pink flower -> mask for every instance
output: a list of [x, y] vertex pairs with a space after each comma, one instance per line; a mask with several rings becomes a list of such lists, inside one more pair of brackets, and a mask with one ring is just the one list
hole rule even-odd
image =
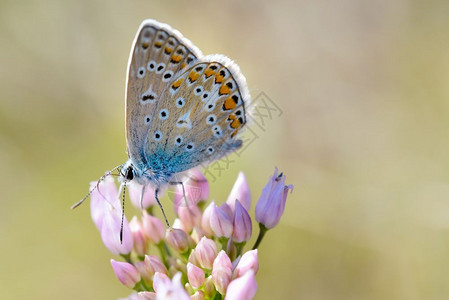
[[256, 283], [254, 271], [250, 270], [241, 277], [235, 279], [229, 284], [227, 289], [226, 294], [225, 300], [248, 300], [252, 299], [255, 295], [257, 290], [257, 283]]
[[214, 201], [212, 201], [206, 208], [203, 213], [202, 216], [201, 222], [201, 226], [205, 234], [209, 237], [211, 237], [213, 234], [212, 227], [211, 229], [210, 223], [210, 219], [212, 212], [213, 209], [215, 205]]
[[158, 293], [160, 288], [162, 293], [162, 286], [170, 285], [171, 284], [171, 280], [170, 279], [166, 274], [157, 272], [154, 274], [153, 281], [153, 289], [154, 289], [156, 293]]
[[166, 240], [169, 245], [176, 250], [181, 253], [184, 253], [188, 251], [193, 242], [189, 236], [181, 229], [173, 228], [169, 228], [171, 229], [167, 229], [166, 236]]
[[209, 185], [206, 178], [201, 171], [197, 169], [193, 169], [188, 172], [187, 177], [183, 182], [185, 193], [186, 199], [184, 199], [183, 189], [181, 184], [176, 185], [175, 189], [174, 206], [176, 213], [179, 206], [187, 206], [196, 205], [200, 201], [208, 199], [209, 195]]
[[199, 290], [197, 291], [191, 296], [191, 300], [203, 300], [205, 299], [205, 295], [203, 291]]
[[192, 231], [194, 227], [199, 226], [201, 219], [201, 212], [197, 205], [192, 205], [188, 206], [179, 206], [177, 210], [177, 214], [178, 214], [180, 221], [181, 219], [183, 229], [187, 232], [191, 232]]
[[233, 226], [232, 241], [239, 243], [248, 241], [250, 239], [252, 232], [252, 224], [251, 219], [248, 213], [245, 208], [241, 205], [238, 199], [235, 203], [235, 209], [233, 222]]
[[126, 262], [119, 262], [112, 259], [111, 260], [111, 264], [115, 273], [119, 280], [122, 284], [129, 288], [134, 288], [134, 287], [140, 280], [140, 275], [136, 268], [133, 265]]
[[218, 290], [220, 294], [224, 295], [232, 276], [232, 264], [230, 259], [227, 255], [225, 251], [221, 250], [214, 261], [212, 271], [212, 275], [213, 281], [217, 290]]
[[214, 241], [205, 237], [203, 237], [197, 245], [195, 249], [195, 254], [196, 260], [202, 268], [211, 269], [218, 252], [217, 247]]
[[275, 227], [278, 223], [284, 211], [287, 195], [289, 190], [294, 190], [292, 185], [285, 186], [285, 177], [282, 173], [278, 175], [278, 171], [276, 167], [274, 174], [264, 188], [260, 197], [256, 205], [255, 213], [257, 222], [262, 224], [269, 229]]
[[234, 271], [234, 277], [237, 278], [242, 276], [250, 270], [251, 270], [256, 274], [258, 270], [259, 266], [258, 259], [258, 251], [259, 250], [256, 249], [248, 251], [244, 253], [237, 265]]
[[145, 257], [144, 261], [147, 266], [151, 267], [152, 270], [154, 270], [154, 273], [159, 272], [159, 273], [168, 274], [167, 268], [165, 266], [162, 262], [157, 256], [151, 255], [145, 255]]
[[163, 223], [157, 218], [148, 214], [146, 211], [143, 211], [142, 220], [144, 231], [146, 235], [150, 240], [156, 244], [157, 244], [164, 238], [165, 234], [165, 228]]
[[196, 289], [200, 287], [203, 283], [205, 279], [205, 274], [203, 270], [189, 262], [187, 265], [187, 274], [189, 282], [192, 287]]
[[134, 244], [134, 248], [136, 252], [139, 256], [144, 256], [147, 251], [147, 241], [145, 236], [143, 230], [142, 226], [136, 216], [134, 216], [131, 220], [129, 224], [133, 239]]
[[[166, 279], [162, 280], [157, 279], [155, 274], [154, 283], [158, 281], [156, 285], [158, 287], [153, 287], [156, 291], [157, 298], [155, 299], [162, 300], [191, 300], [181, 283], [181, 278], [182, 274], [178, 271], [173, 277], [172, 281]], [[155, 273], [158, 274], [160, 273]]]
[[233, 228], [231, 218], [225, 213], [226, 212], [217, 206], [215, 204], [212, 208], [212, 211], [210, 217], [210, 226], [216, 237], [224, 237], [228, 238], [231, 237], [232, 232]]
[[251, 206], [251, 195], [248, 183], [246, 179], [246, 177], [243, 172], [240, 172], [236, 181], [226, 202], [231, 208], [233, 212], [234, 211], [235, 205], [235, 201], [239, 199], [240, 202], [247, 211], [249, 211]]
[[[129, 195], [131, 202], [136, 209], [141, 209], [141, 204], [140, 204], [142, 192], [142, 188], [143, 186], [138, 183], [134, 181], [129, 182], [127, 185], [129, 191]], [[151, 186], [147, 185], [145, 189], [142, 201], [142, 209], [146, 209], [156, 203], [156, 201], [154, 197], [155, 192], [153, 188]], [[159, 197], [161, 197], [164, 195], [160, 192]]]
[[93, 190], [90, 201], [91, 215], [94, 223], [100, 232], [103, 222], [103, 218], [105, 214], [105, 211], [113, 209], [121, 210], [120, 202], [117, 196], [118, 195], [118, 191], [113, 179], [112, 176], [109, 176], [99, 183], [97, 189], [97, 182], [90, 182], [90, 190]]

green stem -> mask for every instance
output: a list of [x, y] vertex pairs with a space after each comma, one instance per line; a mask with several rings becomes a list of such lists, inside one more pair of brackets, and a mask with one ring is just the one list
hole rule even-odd
[[132, 264], [131, 256], [130, 252], [129, 254], [121, 254], [121, 255], [125, 260], [127, 262], [131, 264]]
[[238, 257], [242, 254], [244, 247], [246, 243], [247, 242], [243, 242], [239, 243], [234, 243], [234, 244], [236, 248], [236, 257]]
[[221, 237], [218, 239], [220, 243], [222, 246], [222, 251], [223, 249], [226, 253], [227, 248], [227, 244], [229, 239], [225, 237]]
[[254, 250], [254, 249], [258, 248], [265, 234], [268, 230], [262, 223], [259, 223], [259, 227], [260, 229], [258, 237], [252, 249]]
[[167, 257], [172, 255], [168, 247], [164, 241], [163, 240], [157, 244], [156, 245], [159, 250], [159, 251], [161, 255], [162, 261], [167, 268], [169, 267]]

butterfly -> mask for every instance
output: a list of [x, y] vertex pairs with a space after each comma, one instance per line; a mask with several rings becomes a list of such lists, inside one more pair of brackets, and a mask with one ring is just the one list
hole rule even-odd
[[[179, 32], [168, 25], [152, 20], [144, 20], [139, 28], [132, 45], [128, 66], [126, 86], [126, 135], [128, 160], [123, 164], [115, 168], [120, 170], [119, 180], [126, 188], [126, 182], [135, 181], [142, 186], [141, 200], [145, 192], [145, 188], [149, 185], [155, 190], [155, 198], [166, 217], [158, 198], [158, 193], [162, 187], [168, 184], [176, 184], [177, 175], [189, 169], [215, 161], [240, 148], [242, 144], [239, 134], [247, 121], [247, 108], [250, 101], [250, 96], [245, 78], [237, 65], [232, 60], [221, 54], [203, 56], [199, 49]], [[73, 206], [78, 206], [84, 199]]]

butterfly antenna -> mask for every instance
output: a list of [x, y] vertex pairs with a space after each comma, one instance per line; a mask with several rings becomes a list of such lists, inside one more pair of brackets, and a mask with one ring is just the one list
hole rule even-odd
[[104, 180], [107, 176], [111, 175], [114, 171], [122, 167], [124, 165], [120, 165], [107, 172], [102, 176], [100, 178], [97, 182], [96, 186], [89, 191], [86, 195], [85, 197], [84, 197], [79, 201], [73, 205], [72, 204], [71, 209], [74, 209], [81, 205], [86, 199], [90, 197], [90, 196], [94, 191], [98, 189], [99, 193], [102, 195], [103, 199], [104, 197], [101, 193], [99, 187], [100, 182]]
[[155, 191], [155, 198], [162, 212], [166, 223], [169, 228], [170, 228], [170, 225], [167, 218], [163, 208], [159, 200], [158, 196], [159, 188], [156, 188]]
[[125, 202], [126, 184], [125, 182], [123, 188], [122, 205], [122, 211], [121, 220], [120, 237], [120, 242], [122, 245], [123, 239], [123, 228], [124, 216]]

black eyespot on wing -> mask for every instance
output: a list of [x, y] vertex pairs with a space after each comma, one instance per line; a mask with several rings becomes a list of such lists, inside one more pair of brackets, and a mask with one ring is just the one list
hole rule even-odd
[[201, 72], [203, 69], [203, 67], [199, 66], [194, 69], [198, 72]]
[[211, 70], [216, 70], [217, 68], [217, 66], [215, 65], [213, 65], [209, 67]]
[[142, 97], [142, 101], [150, 100], [154, 100], [155, 99], [154, 95], [150, 94], [151, 95], [143, 95]]
[[164, 78], [168, 79], [169, 78], [173, 75], [169, 73], [166, 73], [164, 76]]
[[231, 97], [237, 105], [239, 98], [237, 95], [234, 95]]
[[160, 65], [157, 69], [157, 71], [161, 71], [164, 67], [165, 66]]
[[233, 87], [233, 86], [232, 82], [227, 82], [226, 84], [231, 90]]
[[224, 77], [226, 74], [224, 70], [221, 70], [219, 73], [220, 75]]

